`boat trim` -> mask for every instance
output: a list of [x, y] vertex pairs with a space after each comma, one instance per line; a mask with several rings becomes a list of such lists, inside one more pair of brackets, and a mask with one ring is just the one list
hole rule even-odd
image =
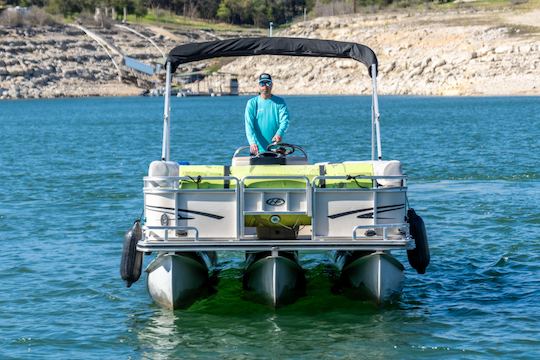
[[411, 238], [400, 240], [356, 240], [344, 239], [338, 240], [334, 239], [304, 240], [286, 240], [282, 241], [270, 240], [242, 240], [234, 241], [226, 239], [219, 239], [191, 241], [187, 240], [151, 241], [139, 241], [137, 245], [138, 251], [146, 252], [159, 251], [167, 252], [184, 251], [269, 251], [276, 250], [280, 251], [303, 250], [381, 250], [379, 251], [387, 250], [408, 249], [413, 243]]

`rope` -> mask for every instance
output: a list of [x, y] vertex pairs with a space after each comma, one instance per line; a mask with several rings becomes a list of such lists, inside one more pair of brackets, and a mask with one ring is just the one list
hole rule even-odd
[[346, 180], [354, 180], [356, 184], [359, 188], [371, 188], [367, 186], [364, 186], [360, 185], [360, 184], [357, 180], [356, 178], [359, 176], [363, 176], [362, 175], [350, 176], [352, 175], [347, 175], [346, 178]]
[[199, 189], [199, 185], [201, 182], [202, 178], [199, 174], [195, 179], [192, 177], [188, 175], [189, 176], [185, 176], [191, 179], [189, 180], [196, 184], [197, 188], [198, 189]]

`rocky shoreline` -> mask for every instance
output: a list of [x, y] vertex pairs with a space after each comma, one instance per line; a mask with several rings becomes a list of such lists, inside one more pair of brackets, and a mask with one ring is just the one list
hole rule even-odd
[[172, 32], [161, 28], [131, 25], [129, 26], [147, 38], [142, 37], [118, 27], [106, 28], [86, 27], [101, 38], [108, 46], [103, 46], [81, 29], [74, 26], [59, 25], [36, 27], [0, 27], [0, 99], [41, 98], [96, 96], [127, 96], [140, 94], [145, 90], [133, 84], [119, 81], [119, 70], [115, 67], [121, 63], [123, 54], [149, 64], [163, 62], [161, 53], [147, 39], [151, 39], [164, 53], [179, 43], [194, 41], [206, 41], [214, 39], [211, 33], [203, 31], [188, 31], [180, 30]]
[[[381, 94], [396, 95], [472, 96], [517, 95], [540, 95], [540, 10], [522, 13], [500, 11], [486, 12], [469, 11], [465, 12], [370, 15], [366, 16], [347, 16], [323, 18], [295, 25], [280, 34], [284, 36], [318, 38], [356, 42], [368, 45], [377, 53], [379, 64], [379, 90]], [[275, 92], [282, 94], [368, 94], [371, 90], [370, 81], [362, 64], [349, 60], [296, 58], [285, 62], [283, 58], [270, 56], [262, 58], [242, 58], [228, 65], [222, 70], [240, 74], [240, 91], [253, 91], [256, 85], [256, 74], [269, 71], [276, 79]]]
[[88, 88], [84, 85], [89, 83], [104, 84], [113, 81], [116, 75], [106, 64], [108, 58], [107, 54], [97, 52], [96, 46], [84, 39], [84, 33], [62, 26], [56, 27], [12, 28], [0, 27], [0, 98], [28, 98], [78, 96], [84, 96], [87, 91], [90, 96], [97, 93]]
[[[380, 73], [379, 90], [381, 94], [410, 95], [540, 95], [540, 13], [540, 9], [526, 12], [502, 11], [481, 12], [468, 10], [460, 12], [390, 13], [375, 15], [361, 15], [318, 18], [311, 21], [297, 23], [281, 32], [279, 36], [319, 38], [363, 43], [374, 49], [378, 56]], [[0, 27], [0, 99], [138, 95], [144, 89], [118, 81], [119, 73], [111, 61], [116, 57], [78, 28], [64, 25], [51, 27], [14, 28]], [[265, 56], [257, 58], [241, 58], [224, 66], [221, 71], [238, 74], [240, 92], [251, 92], [255, 90], [257, 75], [262, 72], [271, 72], [276, 80], [275, 92], [281, 94], [348, 94], [369, 93], [370, 85], [364, 66], [351, 60], [333, 59], [289, 58]], [[142, 37], [115, 27], [92, 29], [123, 54], [147, 62], [161, 62], [161, 54]], [[217, 35], [202, 31], [162, 30], [134, 25], [136, 30], [152, 40], [165, 51], [182, 42], [213, 40]], [[203, 92], [202, 83], [196, 86]]]

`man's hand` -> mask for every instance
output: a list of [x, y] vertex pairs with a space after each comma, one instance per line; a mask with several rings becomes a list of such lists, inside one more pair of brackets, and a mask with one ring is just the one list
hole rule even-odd
[[282, 139], [282, 137], [278, 135], [275, 135], [272, 139], [272, 141], [276, 143], [280, 143]]
[[250, 153], [253, 155], [257, 155], [258, 153], [258, 148], [257, 144], [250, 144]]

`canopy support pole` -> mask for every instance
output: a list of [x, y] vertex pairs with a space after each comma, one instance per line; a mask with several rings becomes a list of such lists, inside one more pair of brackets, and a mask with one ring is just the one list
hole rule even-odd
[[376, 82], [377, 72], [376, 66], [374, 63], [370, 68], [371, 74], [373, 91], [372, 102], [372, 160], [375, 160], [375, 147], [377, 150], [377, 159], [382, 161], [382, 153], [381, 140], [380, 129], [379, 116], [380, 118], [379, 109], [377, 89], [377, 80]]
[[164, 98], [163, 136], [162, 155], [162, 161], [169, 161], [170, 157], [170, 104], [171, 82], [171, 63], [167, 61], [166, 68], [166, 80]]

